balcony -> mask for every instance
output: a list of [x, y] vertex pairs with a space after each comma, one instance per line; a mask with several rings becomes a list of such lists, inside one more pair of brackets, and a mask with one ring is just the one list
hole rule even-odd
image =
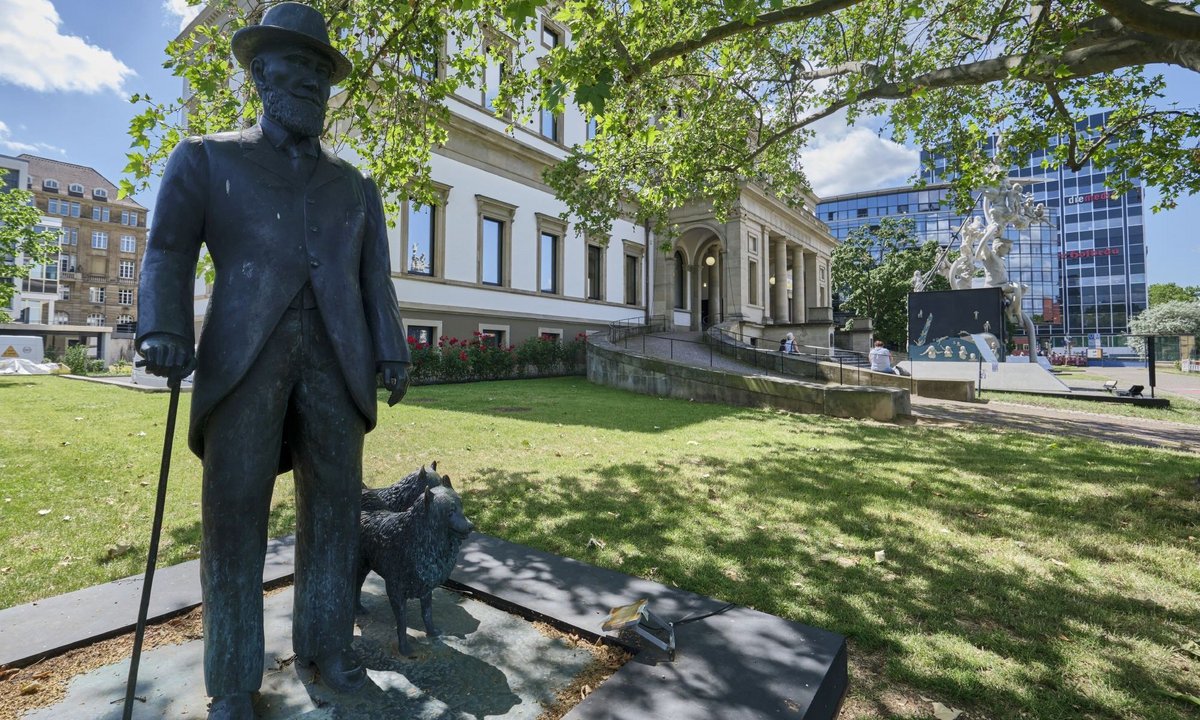
[[60, 279], [64, 281], [76, 281], [80, 280], [80, 273], [71, 271], [60, 271]]
[[104, 283], [108, 283], [109, 278], [106, 274], [96, 273], [86, 273], [82, 275], [87, 282]]

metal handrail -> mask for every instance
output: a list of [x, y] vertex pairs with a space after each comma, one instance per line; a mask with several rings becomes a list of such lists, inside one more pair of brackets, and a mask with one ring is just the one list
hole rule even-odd
[[[856, 361], [848, 367], [854, 374], [855, 384], [862, 385], [863, 375], [862, 371], [869, 368], [869, 356], [856, 351], [832, 347], [798, 345], [799, 348], [809, 348], [819, 352], [808, 352], [780, 353], [777, 349], [761, 348], [744, 342], [745, 334], [713, 326], [706, 335], [722, 345], [732, 344], [726, 338], [731, 338], [743, 348], [751, 349], [766, 356], [779, 358], [778, 367], [780, 373], [804, 377], [803, 373], [790, 372], [786, 367], [796, 363], [783, 363], [783, 357], [814, 364], [812, 378], [817, 378], [817, 367], [821, 362], [838, 363], [838, 382], [843, 385], [847, 376], [847, 365], [837, 353], [843, 353], [856, 356]], [[915, 393], [915, 378], [910, 371], [908, 376], [910, 393]], [[895, 352], [893, 357], [899, 356], [897, 363], [910, 358], [907, 353]], [[735, 350], [735, 357], [741, 361], [742, 357]], [[759, 366], [756, 360], [755, 365]]]

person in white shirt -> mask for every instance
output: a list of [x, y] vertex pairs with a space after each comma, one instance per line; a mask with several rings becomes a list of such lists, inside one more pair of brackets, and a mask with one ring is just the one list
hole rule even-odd
[[870, 367], [871, 371], [899, 374], [898, 370], [892, 366], [892, 359], [891, 352], [886, 348], [882, 340], [876, 340], [873, 347], [868, 354], [870, 363]]

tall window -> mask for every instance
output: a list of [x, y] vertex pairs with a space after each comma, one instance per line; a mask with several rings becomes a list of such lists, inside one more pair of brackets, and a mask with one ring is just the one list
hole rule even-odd
[[409, 274], [434, 275], [435, 225], [436, 206], [420, 205], [411, 201], [408, 203], [407, 224], [407, 249], [406, 269]]
[[135, 267], [134, 261], [128, 260], [121, 260], [119, 266], [119, 277], [122, 279], [133, 279]]
[[128, 288], [118, 289], [118, 303], [122, 305], [133, 305], [134, 291]]
[[59, 257], [60, 272], [76, 272], [76, 255], [62, 253]]
[[[77, 202], [70, 202], [70, 216], [77, 218], [81, 217], [81, 204]], [[60, 208], [62, 205], [60, 203]], [[66, 214], [65, 212], [62, 214]]]
[[541, 135], [555, 142], [562, 142], [562, 117], [552, 109], [548, 108], [544, 108], [540, 110], [540, 131]]
[[103, 326], [105, 323], [105, 316], [101, 313], [93, 313], [88, 315], [87, 320], [87, 325], [92, 326]]
[[489, 217], [484, 217], [482, 224], [482, 267], [481, 280], [484, 284], [499, 285], [503, 284], [504, 233], [505, 225], [504, 221]]
[[55, 319], [54, 317], [55, 324], [62, 325], [69, 324], [69, 314], [65, 312], [60, 311], [55, 313]]
[[687, 272], [686, 265], [682, 253], [678, 252], [674, 255], [675, 273], [675, 308], [680, 309], [686, 309], [687, 305]]
[[100, 231], [93, 231], [92, 236], [92, 241], [91, 246], [95, 249], [108, 249], [108, 233]]
[[58, 207], [59, 203], [56, 198], [49, 198], [47, 202], [47, 214], [52, 214], [50, 215], [58, 214]]
[[559, 293], [558, 278], [559, 237], [553, 233], [541, 232], [539, 243], [539, 288], [541, 292], [550, 293]]
[[638, 304], [639, 273], [640, 257], [632, 254], [626, 254], [624, 263], [625, 269], [625, 294], [624, 303], [634, 305]]
[[591, 140], [595, 138], [597, 133], [597, 119], [593, 117], [587, 120], [585, 132], [586, 138], [587, 140]]
[[69, 245], [73, 246], [78, 244], [78, 228], [63, 227], [60, 241], [62, 245]]
[[89, 287], [89, 302], [94, 303], [105, 303], [105, 287]]
[[757, 262], [751, 259], [748, 263], [748, 300], [749, 304], [756, 305], [760, 304], [758, 291], [759, 275]]
[[60, 300], [70, 300], [70, 285], [66, 284], [59, 284], [59, 290], [58, 295]]
[[603, 300], [603, 249], [600, 245], [590, 244], [587, 247], [587, 298], [595, 300]]
[[134, 321], [132, 316], [128, 314], [122, 314], [117, 318], [117, 322], [118, 326], [132, 324]]
[[133, 235], [122, 235], [120, 239], [120, 248], [121, 252], [136, 252], [136, 241]]
[[487, 63], [483, 72], [482, 104], [489, 110], [494, 110], [500, 86], [506, 76], [508, 60], [503, 49], [507, 47], [505, 40], [499, 36], [489, 34], [486, 44], [488, 52]]

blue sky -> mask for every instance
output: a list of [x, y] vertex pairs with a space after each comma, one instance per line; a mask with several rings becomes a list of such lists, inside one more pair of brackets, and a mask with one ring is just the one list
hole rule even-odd
[[[177, 33], [187, 11], [187, 0], [0, 0], [0, 154], [16, 155], [24, 152], [91, 166], [114, 182], [119, 180], [129, 145], [126, 126], [135, 109], [126, 99], [135, 92], [166, 100], [177, 98], [181, 83], [162, 68], [163, 48]], [[835, 120], [822, 124], [815, 146], [805, 154], [810, 177], [818, 194], [862, 191], [904, 184], [916, 166], [916, 150], [890, 143], [868, 127], [849, 127]], [[1200, 195], [1184, 199], [1176, 209], [1146, 217], [1149, 281], [1200, 285]], [[1168, 98], [1194, 107], [1200, 104], [1200, 74], [1168, 68]], [[154, 188], [135, 197], [141, 204], [153, 208]], [[1146, 195], [1152, 204], [1158, 197], [1152, 189]]]

